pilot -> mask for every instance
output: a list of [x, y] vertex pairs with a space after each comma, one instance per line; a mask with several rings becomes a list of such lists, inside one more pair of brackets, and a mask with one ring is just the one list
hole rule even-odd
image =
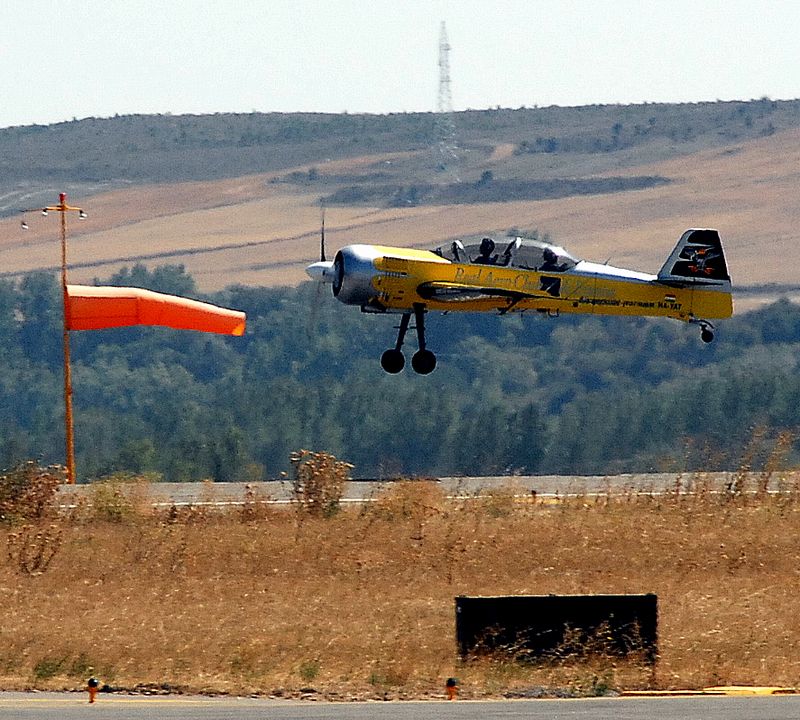
[[481, 241], [480, 245], [479, 256], [473, 260], [474, 263], [483, 264], [497, 264], [497, 254], [493, 254], [495, 249], [495, 243], [491, 238], [485, 237]]
[[566, 269], [566, 264], [558, 264], [558, 258], [556, 254], [550, 247], [543, 249], [543, 257], [544, 261], [538, 270], [546, 272], [559, 272]]

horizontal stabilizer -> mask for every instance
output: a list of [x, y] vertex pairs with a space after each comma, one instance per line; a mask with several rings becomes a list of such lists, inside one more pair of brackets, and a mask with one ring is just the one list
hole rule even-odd
[[150, 325], [239, 336], [244, 333], [246, 320], [245, 313], [190, 299], [133, 287], [124, 287], [68, 285], [67, 325], [69, 330], [89, 330], [140, 325]]

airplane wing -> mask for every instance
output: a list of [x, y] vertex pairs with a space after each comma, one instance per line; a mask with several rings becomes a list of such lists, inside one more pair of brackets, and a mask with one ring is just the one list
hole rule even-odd
[[244, 334], [246, 318], [245, 313], [194, 300], [133, 287], [90, 286], [68, 285], [67, 321], [69, 330], [89, 330], [138, 325], [153, 325], [174, 328], [233, 335], [238, 336]]
[[[483, 287], [459, 283], [436, 281], [422, 284], [417, 289], [418, 294], [425, 299], [434, 299], [441, 302], [459, 302], [472, 301], [484, 298], [506, 298], [517, 302], [529, 298], [536, 298], [546, 300], [552, 300], [559, 297], [557, 293], [549, 292], [544, 288], [539, 292], [526, 292], [495, 287]], [[552, 282], [560, 282], [557, 278], [544, 284], [548, 287], [552, 287]]]

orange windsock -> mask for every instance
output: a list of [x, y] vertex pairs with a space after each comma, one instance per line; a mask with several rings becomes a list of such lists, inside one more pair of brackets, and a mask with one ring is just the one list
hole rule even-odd
[[244, 333], [246, 320], [245, 313], [198, 301], [139, 288], [128, 287], [68, 285], [67, 324], [69, 330], [89, 330], [138, 325], [151, 325], [240, 336]]

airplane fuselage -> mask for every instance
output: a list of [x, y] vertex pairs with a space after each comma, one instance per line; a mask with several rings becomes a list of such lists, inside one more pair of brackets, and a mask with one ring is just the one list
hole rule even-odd
[[[570, 270], [548, 272], [495, 265], [450, 262], [430, 251], [364, 245], [344, 247], [345, 256], [351, 252], [363, 262], [370, 259], [374, 270], [363, 278], [362, 292], [353, 299], [367, 311], [408, 311], [415, 304], [422, 304], [430, 311], [497, 312], [529, 311], [668, 317], [686, 321], [696, 318], [726, 318], [732, 315], [731, 294], [716, 286], [673, 287], [662, 282], [654, 275], [581, 260]], [[488, 287], [506, 294], [482, 294]], [[459, 289], [452, 297], [447, 297], [445, 288]], [[425, 288], [442, 288], [440, 293], [426, 293]], [[349, 303], [348, 297], [339, 295], [340, 300]]]

